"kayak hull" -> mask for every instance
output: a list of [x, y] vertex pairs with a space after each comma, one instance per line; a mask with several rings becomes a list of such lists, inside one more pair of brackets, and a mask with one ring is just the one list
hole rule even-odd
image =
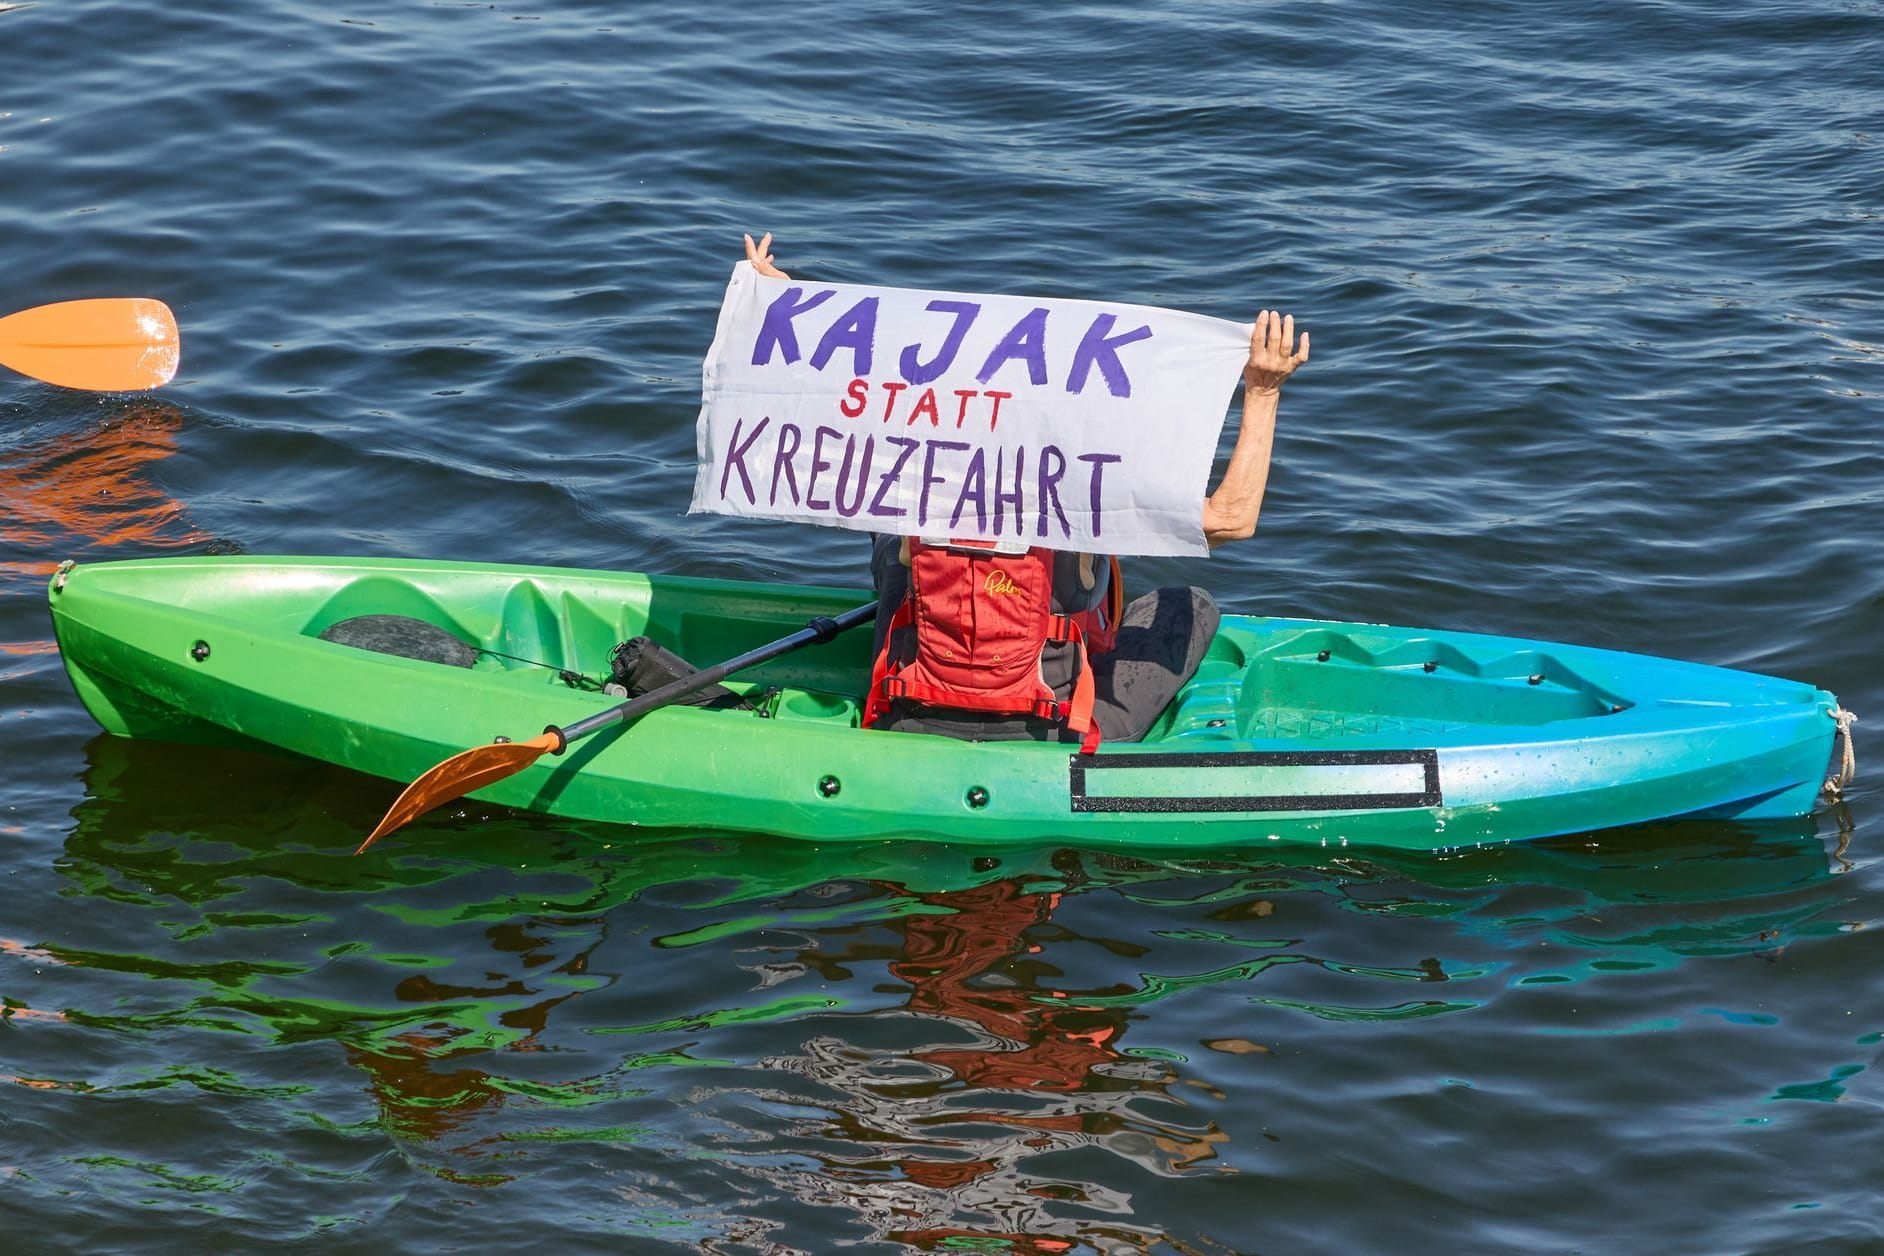
[[[788, 654], [729, 680], [758, 710], [669, 707], [592, 735], [473, 796], [552, 815], [656, 827], [764, 832], [822, 840], [912, 836], [994, 844], [1046, 840], [1182, 847], [1275, 842], [1441, 849], [1684, 817], [1754, 820], [1804, 815], [1814, 807], [1834, 744], [1836, 699], [1809, 685], [1726, 669], [1604, 650], [1483, 635], [1229, 615], [1196, 675], [1142, 741], [1083, 756], [1065, 744], [961, 741], [856, 727], [871, 638], [862, 630]], [[234, 556], [87, 564], [56, 575], [48, 594], [62, 658], [80, 699], [106, 731], [124, 736], [291, 751], [402, 783], [468, 746], [572, 723], [617, 701], [568, 684], [558, 673], [605, 676], [614, 644], [641, 633], [702, 665], [743, 653], [868, 600], [855, 591], [561, 569], [387, 559], [296, 559]], [[318, 639], [335, 622], [366, 614], [408, 615], [445, 629], [482, 652], [471, 669], [374, 653]], [[362, 788], [362, 825], [369, 825], [397, 791]]]

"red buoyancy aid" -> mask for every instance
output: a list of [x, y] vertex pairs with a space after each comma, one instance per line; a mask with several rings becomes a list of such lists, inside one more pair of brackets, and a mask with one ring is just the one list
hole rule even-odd
[[[909, 593], [890, 619], [889, 632], [875, 662], [862, 722], [866, 728], [878, 723], [894, 699], [905, 698], [924, 704], [996, 714], [1030, 714], [1060, 721], [1082, 737], [1082, 752], [1096, 750], [1100, 736], [1093, 714], [1094, 689], [1089, 654], [1111, 648], [1123, 597], [1115, 559], [1105, 606], [1069, 616], [1052, 612], [1054, 552], [1038, 546], [1019, 553], [980, 540], [934, 544], [911, 538]], [[1048, 643], [1069, 643], [1074, 647], [1076, 674], [1071, 698], [1062, 702], [1041, 676], [1041, 654]], [[899, 664], [889, 658], [896, 632], [915, 624], [915, 658]]]

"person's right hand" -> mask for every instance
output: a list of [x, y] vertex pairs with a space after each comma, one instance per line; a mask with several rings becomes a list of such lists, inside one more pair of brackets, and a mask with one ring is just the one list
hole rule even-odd
[[1293, 316], [1269, 310], [1262, 310], [1253, 328], [1250, 355], [1244, 369], [1246, 388], [1259, 395], [1278, 393], [1282, 382], [1309, 359], [1310, 341], [1308, 333], [1303, 331], [1297, 348]]
[[756, 244], [750, 234], [743, 236], [747, 260], [759, 274], [776, 279], [790, 279], [788, 275], [777, 267], [770, 252], [773, 236], [767, 231]]

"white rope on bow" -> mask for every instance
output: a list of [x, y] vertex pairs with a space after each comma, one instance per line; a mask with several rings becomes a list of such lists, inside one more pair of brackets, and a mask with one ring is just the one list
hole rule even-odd
[[1824, 791], [1835, 800], [1841, 797], [1844, 789], [1856, 776], [1855, 754], [1851, 730], [1851, 726], [1857, 722], [1857, 715], [1841, 707], [1833, 707], [1826, 712], [1837, 724], [1837, 736], [1842, 746], [1842, 755], [1839, 768], [1824, 783]]

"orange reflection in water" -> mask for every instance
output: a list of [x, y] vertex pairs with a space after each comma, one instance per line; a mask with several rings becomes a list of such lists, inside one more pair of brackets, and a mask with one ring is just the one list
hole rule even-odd
[[122, 412], [80, 430], [60, 434], [6, 453], [0, 464], [0, 579], [10, 584], [49, 576], [60, 559], [85, 551], [138, 547], [174, 548], [207, 541], [210, 536], [188, 523], [183, 506], [150, 481], [147, 468], [175, 452], [184, 417], [173, 405], [144, 400]]
[[46, 949], [12, 939], [0, 937], [0, 955], [12, 956], [38, 963], [63, 964], [69, 962]]
[[[347, 1043], [347, 1059], [366, 1073], [386, 1129], [402, 1138], [438, 1145], [480, 1114], [500, 1110], [512, 1096], [500, 1078], [481, 1067], [453, 1062], [490, 1058], [494, 1040], [507, 1052], [541, 1051], [540, 1037], [557, 1007], [582, 992], [592, 953], [605, 939], [600, 921], [562, 920], [558, 932], [588, 932], [588, 943], [558, 963], [555, 938], [518, 923], [497, 924], [486, 931], [493, 951], [524, 970], [541, 969], [534, 979], [492, 971], [478, 984], [445, 982], [421, 973], [400, 981], [394, 994], [403, 1003], [467, 1013], [419, 1024], [379, 1039], [372, 1048]], [[467, 1174], [448, 1166], [432, 1165], [430, 1170], [445, 1178], [477, 1184], [509, 1179], [507, 1174]], [[579, 1078], [556, 1086], [576, 1095], [603, 1083]], [[486, 1150], [476, 1146], [462, 1150], [473, 1157]]]
[[[1055, 970], [1043, 943], [1065, 937], [1051, 922], [1063, 894], [1012, 879], [941, 892], [916, 894], [889, 883], [878, 887], [939, 911], [905, 918], [901, 952], [887, 967], [909, 991], [903, 1005], [882, 1014], [954, 1027], [953, 1041], [895, 1049], [866, 1049], [833, 1039], [813, 1039], [801, 1055], [771, 1058], [766, 1064], [823, 1082], [834, 1097], [821, 1133], [852, 1152], [818, 1154], [821, 1170], [759, 1169], [784, 1188], [820, 1204], [840, 1200], [869, 1224], [878, 1239], [925, 1251], [966, 1247], [1050, 1256], [1077, 1248], [1146, 1252], [1176, 1240], [1132, 1223], [1133, 1198], [1118, 1187], [1056, 1178], [1044, 1154], [1078, 1149], [1105, 1150], [1162, 1177], [1213, 1160], [1226, 1135], [1211, 1122], [1188, 1128], [1142, 1110], [1137, 1101], [1152, 1097], [1165, 1110], [1186, 1106], [1171, 1093], [1172, 1072], [1121, 1050], [1129, 1013], [1110, 1002], [1041, 984]], [[821, 958], [808, 950], [799, 957], [809, 966]]]
[[948, 914], [912, 917], [905, 931], [905, 958], [890, 965], [890, 971], [910, 985], [909, 1010], [975, 1024], [1012, 1048], [932, 1049], [912, 1057], [945, 1069], [970, 1087], [1065, 1092], [1083, 1087], [1093, 1067], [1121, 1059], [1114, 1045], [1123, 1029], [1123, 1014], [1109, 1011], [1099, 1014], [1074, 1002], [1048, 1006], [1041, 1002], [1038, 991], [1020, 987], [990, 988], [971, 985], [972, 979], [1011, 958], [1040, 950], [1025, 940], [1025, 930], [1047, 923], [1060, 900], [1059, 893], [1028, 892], [1012, 881], [995, 881], [972, 889], [914, 896], [924, 903], [949, 909]]
[[[75, 431], [64, 433], [0, 453], [0, 596], [30, 593], [50, 575], [62, 558], [94, 555], [100, 551], [170, 549], [197, 544], [211, 538], [188, 522], [184, 507], [151, 482], [147, 469], [175, 452], [184, 416], [173, 405], [142, 400], [129, 409]], [[0, 655], [21, 657], [54, 653], [56, 643], [49, 639], [0, 642]]]

